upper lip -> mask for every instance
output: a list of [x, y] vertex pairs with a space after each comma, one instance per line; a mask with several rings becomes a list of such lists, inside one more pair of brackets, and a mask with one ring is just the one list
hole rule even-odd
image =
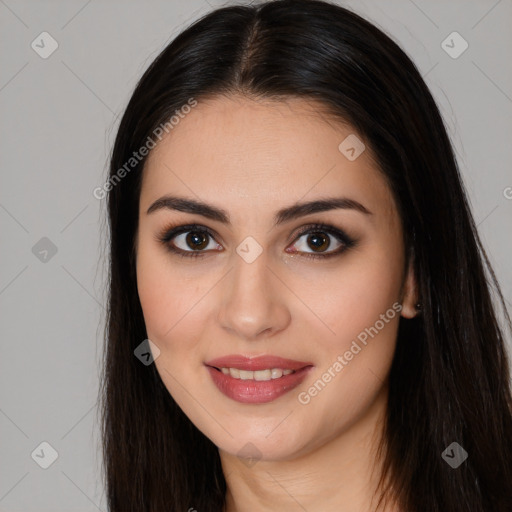
[[205, 362], [205, 365], [217, 368], [235, 368], [248, 371], [254, 371], [277, 368], [283, 369], [298, 370], [307, 366], [312, 366], [312, 363], [299, 361], [270, 355], [264, 355], [252, 357], [248, 357], [234, 354], [221, 357]]

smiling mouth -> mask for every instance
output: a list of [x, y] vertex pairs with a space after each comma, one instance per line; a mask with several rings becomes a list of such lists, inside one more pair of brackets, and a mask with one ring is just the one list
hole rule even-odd
[[211, 366], [216, 370], [235, 379], [245, 380], [264, 381], [276, 380], [291, 374], [296, 373], [297, 370], [277, 368], [271, 368], [253, 371], [249, 370], [244, 370], [232, 367], [217, 367]]
[[[215, 361], [211, 361], [205, 364], [213, 383], [220, 392], [228, 398], [236, 402], [244, 404], [262, 404], [271, 402], [287, 394], [302, 383], [314, 366], [310, 363], [267, 357], [253, 358], [233, 357]], [[280, 367], [279, 364], [286, 367]]]
[[300, 384], [306, 377], [314, 366], [312, 362], [295, 360], [267, 354], [255, 355], [230, 354], [204, 362], [205, 367], [208, 371], [213, 383], [222, 394], [234, 401], [246, 404], [261, 404], [270, 402], [288, 393]]

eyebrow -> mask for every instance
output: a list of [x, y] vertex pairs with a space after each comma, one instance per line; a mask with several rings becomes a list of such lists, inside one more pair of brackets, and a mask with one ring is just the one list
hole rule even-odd
[[[274, 217], [274, 226], [278, 225], [300, 217], [315, 213], [338, 209], [347, 209], [354, 210], [366, 215], [372, 215], [371, 211], [357, 201], [349, 198], [342, 197], [336, 198], [332, 198], [320, 199], [307, 202], [297, 203], [282, 209], [277, 212]], [[146, 213], [150, 214], [159, 210], [173, 210], [200, 215], [212, 220], [231, 225], [229, 214], [225, 210], [204, 202], [181, 197], [167, 195], [160, 198], [150, 205]]]

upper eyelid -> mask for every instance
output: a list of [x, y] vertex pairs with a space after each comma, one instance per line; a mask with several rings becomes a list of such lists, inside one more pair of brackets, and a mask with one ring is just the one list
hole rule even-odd
[[[345, 230], [325, 223], [313, 222], [294, 230], [294, 233], [290, 237], [292, 242], [310, 232], [323, 231], [328, 233], [336, 238], [340, 242], [350, 241], [353, 239], [346, 234]], [[219, 243], [216, 232], [212, 229], [201, 224], [195, 223], [191, 224], [178, 225], [169, 229], [165, 229], [163, 233], [159, 238], [165, 243], [170, 243], [170, 241], [181, 234], [196, 230], [206, 233]], [[185, 251], [188, 252], [208, 252], [206, 251]], [[343, 235], [341, 241], [338, 235]], [[342, 239], [344, 235], [347, 240]]]

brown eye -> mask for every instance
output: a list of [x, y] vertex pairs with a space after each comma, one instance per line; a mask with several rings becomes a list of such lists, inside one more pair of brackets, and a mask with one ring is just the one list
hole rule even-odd
[[216, 249], [218, 246], [213, 239], [212, 235], [205, 231], [195, 229], [186, 231], [184, 229], [182, 232], [171, 237], [168, 240], [169, 245], [183, 252], [205, 252], [206, 249]]
[[[284, 250], [288, 253], [298, 253], [307, 258], [326, 258], [337, 255], [354, 246], [356, 242], [341, 230], [332, 226], [321, 224], [308, 225], [296, 236], [294, 245]], [[205, 256], [213, 250], [221, 252], [223, 247], [217, 243], [214, 234], [209, 229], [196, 225], [184, 225], [171, 228], [161, 234], [156, 238], [172, 253], [185, 257], [200, 257]], [[334, 250], [328, 251], [334, 242]]]
[[209, 229], [196, 225], [192, 224], [188, 225], [175, 226], [167, 229], [157, 236], [157, 240], [165, 246], [171, 252], [180, 256], [191, 257], [196, 257], [203, 256], [212, 249], [217, 250], [222, 248], [216, 241], [213, 233]]
[[295, 239], [295, 243], [285, 251], [289, 253], [298, 253], [307, 258], [327, 258], [333, 256], [339, 255], [355, 245], [356, 242], [344, 232], [339, 229], [332, 226], [321, 224], [313, 224], [301, 229]]
[[327, 249], [330, 245], [330, 241], [329, 237], [319, 231], [318, 233], [314, 233], [310, 234], [307, 238], [307, 244], [316, 252], [322, 252]]
[[198, 231], [189, 231], [185, 238], [185, 242], [187, 246], [194, 250], [199, 250], [204, 249], [208, 245], [208, 241], [209, 235], [206, 233]]
[[[340, 240], [336, 239], [335, 235], [319, 231], [312, 232], [308, 232], [300, 236], [293, 246], [297, 252], [310, 253], [325, 253], [332, 245], [331, 239], [335, 241], [334, 251], [340, 247], [346, 245]], [[333, 253], [332, 249], [328, 254]]]

